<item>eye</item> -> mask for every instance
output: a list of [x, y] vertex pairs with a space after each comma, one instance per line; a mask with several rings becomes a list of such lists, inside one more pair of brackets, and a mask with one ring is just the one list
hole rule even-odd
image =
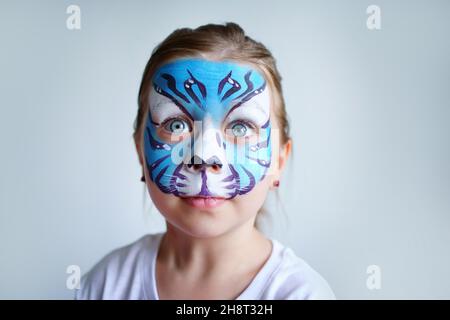
[[246, 126], [240, 123], [236, 123], [238, 124], [234, 124], [231, 129], [234, 136], [239, 137], [245, 136], [247, 130]]
[[190, 131], [190, 127], [188, 122], [184, 120], [179, 118], [174, 118], [176, 119], [170, 119], [165, 121], [163, 125], [164, 129], [171, 133], [176, 134], [182, 134], [186, 133]]
[[240, 137], [244, 137], [250, 135], [254, 133], [254, 126], [249, 123], [247, 123], [243, 121], [237, 121], [231, 124], [230, 124], [227, 130], [229, 132], [231, 132], [232, 136], [240, 138]]

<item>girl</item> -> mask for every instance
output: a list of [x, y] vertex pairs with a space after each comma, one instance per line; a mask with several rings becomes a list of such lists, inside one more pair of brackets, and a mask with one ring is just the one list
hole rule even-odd
[[195, 29], [177, 29], [154, 50], [144, 71], [139, 94], [139, 108], [135, 123], [134, 139], [143, 171], [142, 181], [146, 183], [151, 199], [166, 220], [167, 229], [165, 233], [147, 235], [127, 246], [114, 251], [101, 260], [81, 281], [81, 288], [76, 294], [77, 299], [334, 299], [334, 294], [324, 279], [290, 249], [274, 239], [265, 237], [256, 227], [255, 221], [269, 191], [278, 188], [281, 174], [291, 151], [291, 142], [281, 85], [281, 80], [273, 56], [264, 45], [249, 38], [236, 23], [221, 25], [208, 24]]

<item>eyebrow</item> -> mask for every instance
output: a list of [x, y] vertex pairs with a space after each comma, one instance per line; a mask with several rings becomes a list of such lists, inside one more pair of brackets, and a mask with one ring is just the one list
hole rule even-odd
[[[266, 116], [270, 116], [270, 115], [264, 107], [263, 105], [257, 102], [252, 101], [252, 102], [247, 103], [247, 102], [243, 104], [245, 108], [250, 108], [251, 105], [251, 110], [254, 110]], [[237, 108], [232, 111], [228, 112], [224, 118], [226, 118], [232, 115], [233, 113], [237, 112], [238, 108]]]
[[193, 121], [194, 121], [193, 117], [185, 107], [174, 97], [170, 94], [165, 91], [157, 85], [158, 84], [153, 83], [153, 87], [156, 93], [157, 93], [164, 96], [170, 100], [179, 108], [181, 112], [187, 116], [187, 117]]
[[[265, 90], [266, 86], [266, 82], [264, 81], [263, 83], [258, 89], [254, 90], [247, 94], [236, 104], [228, 111], [225, 117], [225, 118], [228, 117], [231, 112], [240, 107], [250, 100], [255, 96], [259, 94]], [[255, 103], [259, 106], [261, 105], [259, 103]], [[241, 97], [242, 95], [238, 96]]]

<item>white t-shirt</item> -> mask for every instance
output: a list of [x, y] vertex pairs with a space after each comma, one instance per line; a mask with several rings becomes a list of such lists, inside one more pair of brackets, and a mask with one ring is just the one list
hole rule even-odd
[[[158, 249], [163, 233], [147, 235], [127, 246], [114, 250], [93, 267], [91, 271], [82, 277], [80, 286], [75, 295], [75, 299], [125, 299], [140, 300], [144, 299], [159, 300], [155, 277], [155, 266]], [[325, 280], [304, 261], [295, 255], [293, 251], [274, 239], [270, 238], [273, 245], [271, 255], [246, 289], [238, 296], [236, 300], [311, 299], [335, 299], [335, 295]]]

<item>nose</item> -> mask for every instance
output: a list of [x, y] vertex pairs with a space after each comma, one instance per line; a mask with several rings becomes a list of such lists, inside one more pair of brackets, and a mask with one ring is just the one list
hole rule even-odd
[[194, 155], [190, 160], [188, 164], [187, 163], [187, 167], [196, 171], [207, 170], [217, 173], [221, 171], [223, 165], [219, 159], [218, 157], [214, 156], [209, 158], [205, 161], [200, 157], [196, 155]]

